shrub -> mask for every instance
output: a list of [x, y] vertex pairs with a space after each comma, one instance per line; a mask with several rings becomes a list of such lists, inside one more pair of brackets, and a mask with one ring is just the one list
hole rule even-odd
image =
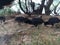
[[14, 14], [14, 10], [13, 12], [10, 8], [6, 7], [8, 8], [2, 9], [0, 11], [0, 16], [3, 15], [9, 15]]

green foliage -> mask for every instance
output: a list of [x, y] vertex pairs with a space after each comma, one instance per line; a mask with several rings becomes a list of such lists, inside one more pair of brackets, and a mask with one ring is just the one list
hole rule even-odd
[[9, 8], [8, 7], [4, 9], [1, 9], [0, 12], [0, 16], [9, 15], [13, 14], [15, 12], [13, 11]]

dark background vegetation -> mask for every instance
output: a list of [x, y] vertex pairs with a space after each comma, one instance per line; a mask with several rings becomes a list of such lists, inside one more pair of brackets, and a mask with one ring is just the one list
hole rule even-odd
[[[57, 11], [57, 7], [59, 6], [60, 2], [59, 2], [55, 5], [53, 4], [54, 0], [47, 0], [49, 1], [45, 0], [41, 0], [41, 4], [39, 3], [36, 4], [36, 3], [31, 0], [24, 0], [26, 2], [22, 2], [23, 0], [18, 0], [18, 2], [17, 2], [19, 7], [20, 7], [19, 10], [18, 11], [16, 12], [22, 13], [20, 12], [22, 11], [23, 12], [25, 13], [23, 14], [28, 14], [29, 16], [33, 14], [41, 14], [39, 15], [43, 14], [42, 11], [43, 11], [43, 7], [45, 9], [45, 13], [44, 14], [49, 15], [52, 13], [53, 10], [55, 15], [59, 15], [58, 11], [60, 10], [60, 9]], [[0, 3], [0, 9], [4, 9], [5, 7], [3, 6], [6, 6], [10, 8], [12, 8], [10, 7], [14, 5], [14, 1], [16, 0], [8, 0], [10, 1], [6, 0], [2, 0], [0, 1], [1, 5]], [[50, 10], [51, 5], [55, 8], [51, 9]], [[35, 6], [39, 5], [38, 6], [38, 7]], [[13, 3], [13, 4], [12, 5], [12, 3]], [[46, 4], [45, 5], [45, 3], [46, 3]], [[11, 4], [11, 5], [10, 6], [10, 4]], [[15, 5], [16, 5], [16, 4], [15, 3]], [[17, 8], [18, 8], [18, 7], [17, 6]], [[35, 10], [35, 8], [36, 8], [36, 9]], [[20, 9], [21, 11], [20, 10], [19, 12]]]

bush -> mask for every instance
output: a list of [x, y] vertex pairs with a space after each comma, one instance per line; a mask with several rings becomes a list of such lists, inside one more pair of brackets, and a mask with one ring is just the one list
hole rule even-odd
[[2, 9], [0, 11], [0, 16], [5, 15], [9, 15], [14, 14], [14, 10], [13, 12], [10, 8], [6, 7], [8, 8]]

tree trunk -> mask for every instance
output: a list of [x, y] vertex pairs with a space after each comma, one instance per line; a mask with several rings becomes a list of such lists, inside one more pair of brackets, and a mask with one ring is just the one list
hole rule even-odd
[[26, 13], [24, 9], [23, 9], [21, 4], [21, 0], [19, 0], [19, 6], [24, 13]]
[[50, 7], [53, 2], [53, 0], [49, 0], [47, 3], [47, 5], [45, 5], [45, 13], [46, 15], [50, 15], [51, 12]]
[[57, 14], [56, 10], [58, 6], [60, 3], [60, 2], [55, 6], [54, 11], [54, 12], [57, 16]]
[[44, 6], [45, 0], [42, 0], [42, 3], [41, 3], [39, 11], [40, 11], [40, 14], [42, 14], [42, 11]]
[[36, 3], [32, 2], [32, 0], [31, 1], [31, 6], [33, 10], [34, 13], [35, 10], [35, 4]]

